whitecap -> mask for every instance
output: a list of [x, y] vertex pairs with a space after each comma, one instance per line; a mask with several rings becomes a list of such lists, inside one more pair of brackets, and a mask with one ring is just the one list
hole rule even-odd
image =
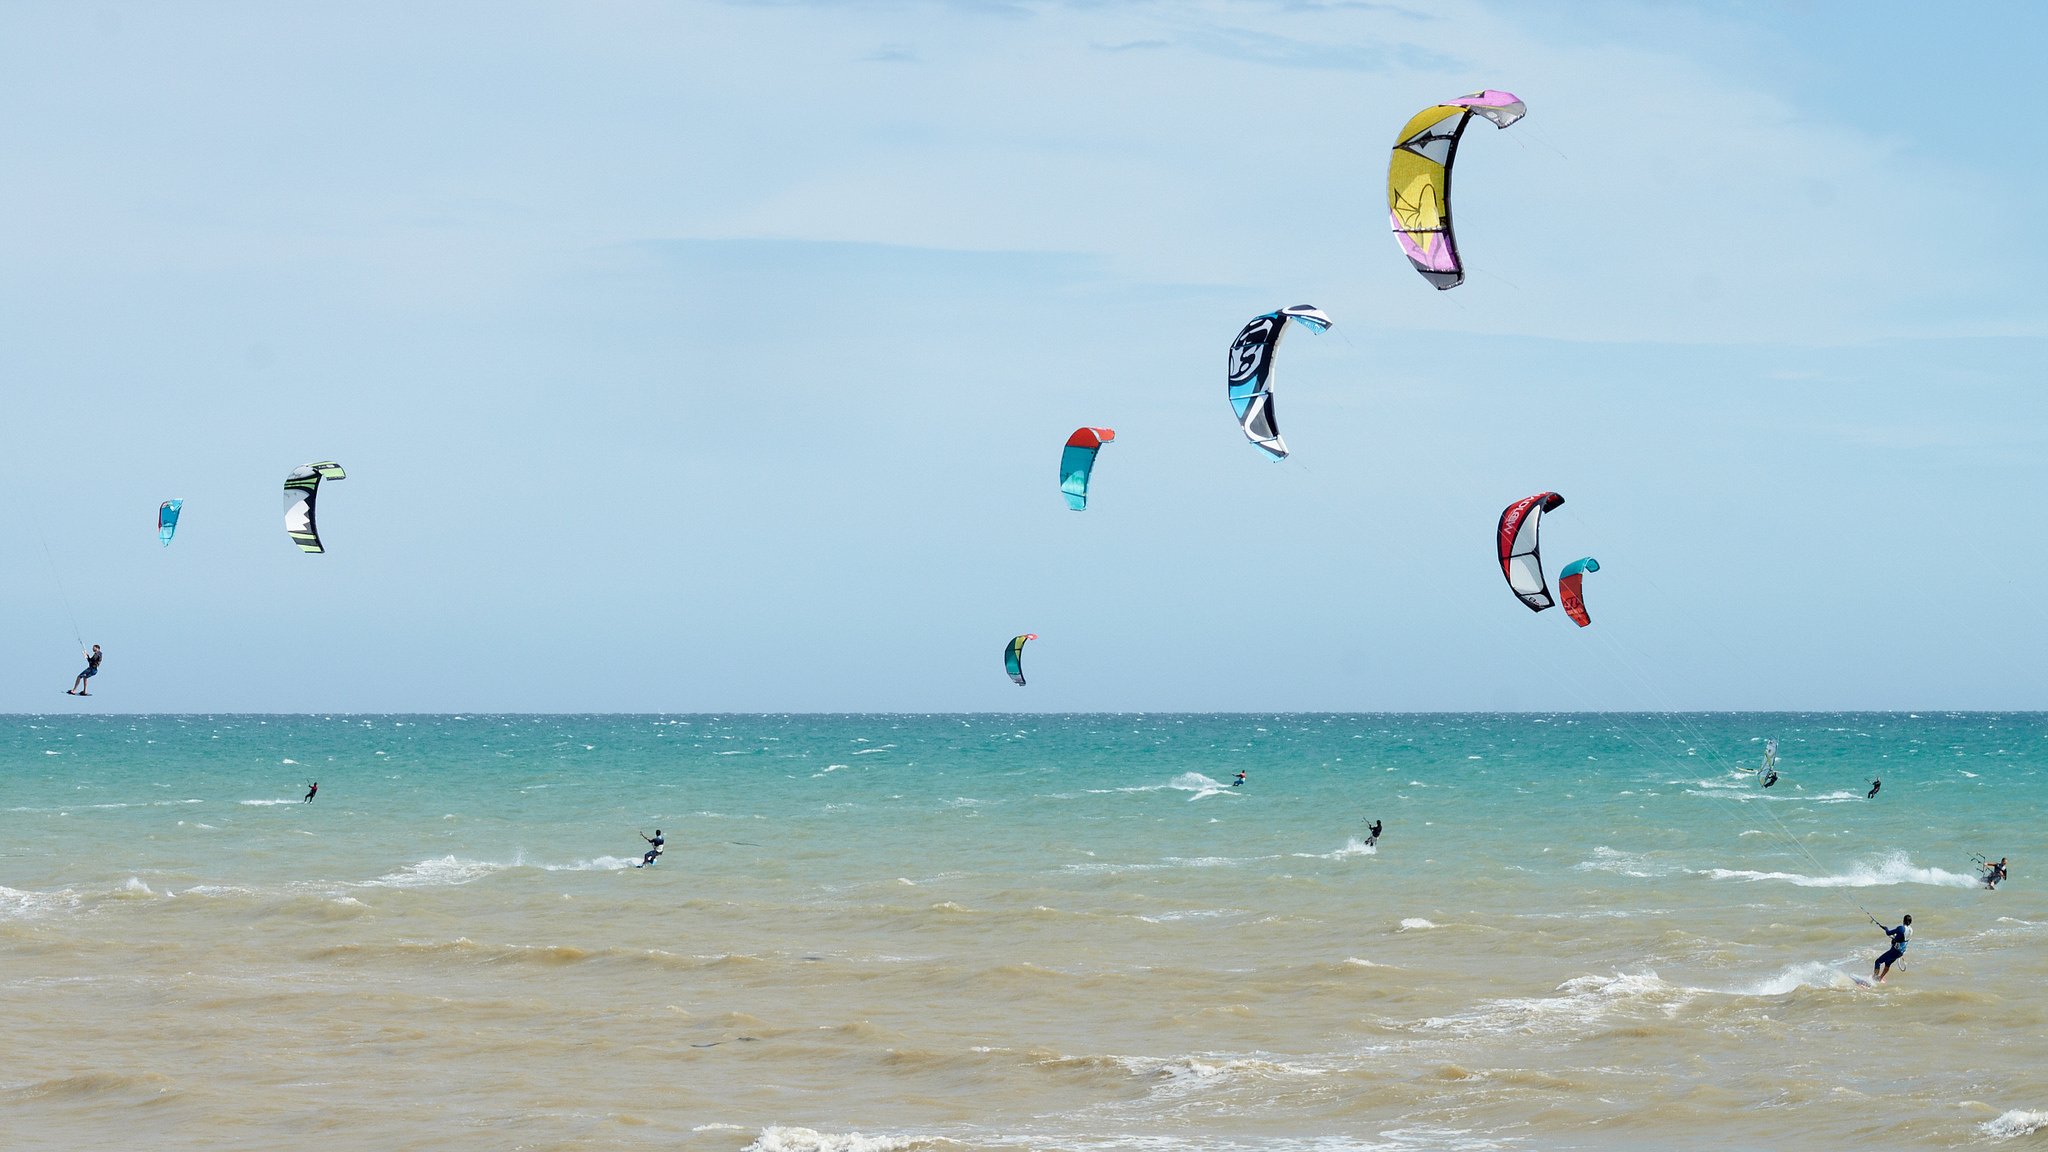
[[743, 1152], [894, 1152], [912, 1147], [918, 1141], [902, 1136], [867, 1136], [860, 1133], [822, 1133], [810, 1128], [771, 1126], [762, 1130], [753, 1142], [746, 1146]]
[[406, 888], [465, 884], [516, 865], [503, 864], [459, 858], [451, 854], [440, 858], [425, 860], [409, 865], [399, 871], [365, 882], [366, 886]]
[[1857, 864], [1842, 874], [1826, 876], [1811, 876], [1798, 873], [1712, 868], [1695, 872], [1713, 879], [1767, 880], [1786, 881], [1798, 886], [1822, 888], [1887, 886], [1906, 884], [1969, 888], [1978, 886], [1980, 882], [1976, 877], [1950, 872], [1940, 868], [1914, 866], [1905, 852], [1895, 852], [1874, 863]]
[[1411, 930], [1432, 929], [1439, 926], [1426, 918], [1412, 917], [1401, 919], [1399, 929], [1403, 931]]
[[2005, 1139], [2028, 1135], [2048, 1125], [2048, 1111], [2014, 1109], [1980, 1125], [1980, 1131], [1991, 1137]]

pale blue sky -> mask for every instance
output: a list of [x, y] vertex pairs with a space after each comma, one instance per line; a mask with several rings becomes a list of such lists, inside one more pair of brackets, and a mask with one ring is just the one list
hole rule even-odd
[[[2039, 707], [2048, 404], [2041, 391], [2044, 130], [2021, 93], [2048, 28], [2031, 7], [1978, 3], [1940, 17], [1908, 4], [786, 3], [3, 3], [0, 24], [0, 368], [8, 383], [0, 472], [11, 524], [0, 554], [0, 710], [942, 710]], [[1522, 95], [1528, 119], [1467, 136], [1455, 191], [1469, 283], [1438, 294], [1409, 269], [1385, 231], [1383, 176], [1393, 132], [1423, 104], [1490, 85]], [[1284, 346], [1277, 394], [1293, 459], [1274, 465], [1242, 440], [1223, 396], [1224, 348], [1251, 314], [1306, 301], [1338, 327]], [[1542, 488], [1567, 495], [1544, 535], [1550, 567], [1592, 553], [1590, 631], [1515, 603], [1491, 554], [1499, 509]], [[282, 533], [281, 478], [312, 459], [338, 459], [351, 474], [322, 495], [327, 556], [301, 556]], [[1088, 513], [1067, 512], [1056, 487], [1060, 443], [1079, 424], [1114, 426]], [[69, 614], [111, 653], [93, 702], [61, 696], [76, 665]], [[1029, 629], [1028, 689], [1001, 675], [1002, 642]], [[154, 509], [171, 495], [187, 500], [178, 542], [156, 546]]]

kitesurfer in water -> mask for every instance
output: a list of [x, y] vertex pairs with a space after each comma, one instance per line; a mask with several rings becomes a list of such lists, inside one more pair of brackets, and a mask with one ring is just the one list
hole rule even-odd
[[1246, 779], [1246, 772], [1242, 770], [1238, 770], [1232, 784], [1233, 787], [1238, 787], [1243, 785]]
[[1890, 948], [1874, 961], [1873, 976], [1876, 982], [1884, 982], [1893, 964], [1903, 957], [1911, 937], [1912, 916], [1907, 913], [1899, 926], [1888, 928], [1878, 925], [1889, 937]]
[[1995, 863], [1985, 863], [1980, 866], [1985, 872], [1984, 881], [1986, 888], [1990, 890], [1995, 890], [1997, 884], [2007, 878], [2007, 859], [2002, 857]]
[[317, 782], [313, 782], [309, 781], [309, 789], [301, 802], [312, 802], [315, 798], [319, 786]]
[[1881, 779], [1874, 778], [1866, 795], [1866, 799], [1874, 798], [1878, 793], [1881, 787]]
[[640, 867], [645, 867], [655, 862], [662, 855], [665, 842], [661, 829], [657, 829], [653, 837], [648, 837], [644, 834], [640, 834], [642, 839], [650, 844], [650, 849], [644, 855]]
[[89, 692], [85, 690], [87, 681], [97, 675], [103, 656], [99, 644], [93, 644], [89, 651], [84, 652], [88, 665], [75, 679], [73, 689], [67, 689], [67, 694], [90, 696]]
[[1381, 822], [1377, 820], [1373, 820], [1368, 829], [1369, 835], [1365, 842], [1366, 846], [1371, 847], [1376, 845], [1377, 840], [1381, 834], [1382, 830], [1382, 826]]

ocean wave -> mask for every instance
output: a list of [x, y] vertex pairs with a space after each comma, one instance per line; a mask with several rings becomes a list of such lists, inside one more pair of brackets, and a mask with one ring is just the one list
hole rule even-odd
[[1645, 855], [1617, 850], [1603, 845], [1594, 847], [1591, 859], [1583, 861], [1573, 866], [1573, 871], [1595, 871], [1610, 872], [1637, 878], [1650, 878], [1669, 874], [1674, 870], [1672, 866], [1655, 863]]
[[1979, 1130], [1994, 1138], [2005, 1139], [2028, 1135], [2048, 1126], [2048, 1111], [2014, 1109], [1980, 1125]]
[[1203, 1054], [1168, 1058], [1112, 1056], [1108, 1060], [1135, 1076], [1155, 1081], [1153, 1095], [1170, 1098], [1184, 1095], [1228, 1081], [1246, 1079], [1271, 1080], [1324, 1076], [1330, 1071], [1326, 1068], [1274, 1059], [1264, 1055], [1231, 1057]]
[[1694, 872], [1714, 879], [1767, 880], [1785, 881], [1798, 886], [1819, 888], [1888, 886], [1906, 884], [1967, 888], [1979, 886], [1977, 877], [1950, 872], [1940, 868], [1915, 866], [1905, 852], [1895, 852], [1876, 862], [1856, 865], [1846, 872], [1828, 876], [1812, 876], [1798, 873], [1712, 868]]
[[499, 863], [459, 858], [452, 855], [417, 862], [397, 871], [363, 883], [371, 887], [411, 888], [466, 884], [500, 871], [519, 866], [519, 862]]
[[1588, 975], [1565, 981], [1554, 996], [1505, 998], [1484, 1001], [1466, 1012], [1424, 1019], [1413, 1026], [1418, 1030], [1462, 1036], [1498, 1036], [1516, 1034], [1552, 1034], [1591, 1026], [1605, 1017], [1624, 1011], [1650, 1009], [1673, 1015], [1703, 990], [1671, 985], [1648, 971], [1607, 976]]
[[1439, 926], [1428, 919], [1416, 917], [1402, 919], [1399, 924], [1399, 930], [1403, 931], [1414, 930], [1432, 929]]
[[286, 798], [284, 799], [251, 799], [238, 801], [241, 806], [269, 806], [302, 803], [299, 798]]
[[771, 1126], [761, 1130], [755, 1140], [746, 1146], [743, 1152], [892, 1152], [923, 1147], [933, 1147], [952, 1143], [941, 1139], [923, 1139], [906, 1136], [869, 1136], [859, 1133], [822, 1133], [812, 1129], [800, 1127]]
[[19, 890], [0, 885], [0, 920], [26, 920], [77, 909], [80, 904], [80, 897], [69, 889], [55, 892], [39, 892]]

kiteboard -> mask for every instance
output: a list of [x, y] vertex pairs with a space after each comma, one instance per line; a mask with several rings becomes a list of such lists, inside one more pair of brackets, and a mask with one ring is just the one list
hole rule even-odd
[[1854, 974], [1848, 974], [1850, 979], [1858, 986], [1862, 988], [1873, 988], [1876, 986], [1873, 980]]

